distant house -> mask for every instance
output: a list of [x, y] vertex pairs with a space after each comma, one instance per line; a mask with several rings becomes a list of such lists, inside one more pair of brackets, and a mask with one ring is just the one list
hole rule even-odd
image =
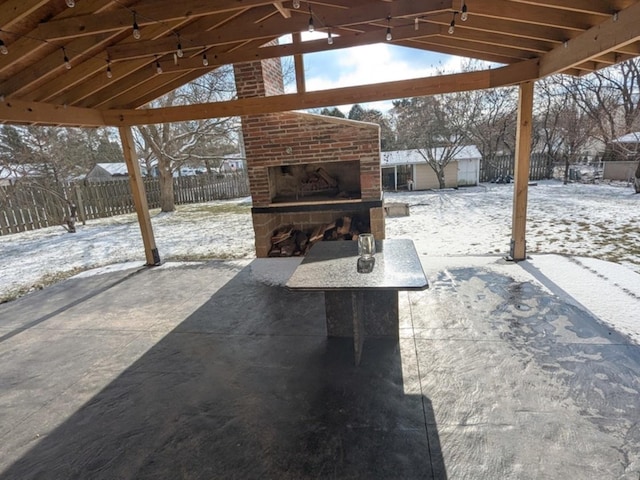
[[[422, 190], [439, 188], [439, 183], [436, 174], [417, 149], [405, 150], [381, 152], [381, 165], [383, 180], [383, 188], [387, 190], [409, 189]], [[480, 160], [481, 155], [476, 146], [471, 145], [461, 148], [445, 168], [445, 187], [452, 188], [463, 186], [479, 185]], [[435, 152], [437, 157], [439, 152]]]
[[[97, 182], [119, 180], [124, 180], [128, 179], [128, 171], [125, 162], [115, 163], [97, 163], [87, 175], [86, 174], [85, 180], [91, 182]], [[141, 167], [143, 175], [146, 175], [145, 167]]]
[[244, 165], [245, 159], [241, 156], [237, 154], [229, 154], [224, 156], [220, 166], [220, 172], [234, 172], [239, 171], [244, 169]]
[[606, 149], [604, 159], [607, 160], [615, 160], [619, 161], [628, 160], [634, 161], [640, 157], [640, 132], [632, 132], [615, 139], [610, 142]]
[[0, 165], [0, 186], [14, 185], [20, 179], [31, 177], [33, 178], [41, 176], [41, 169], [34, 165], [28, 164], [9, 164], [7, 165]]
[[640, 160], [640, 132], [633, 132], [622, 136], [612, 141], [607, 146], [603, 158], [603, 167], [602, 178], [609, 180], [615, 180], [630, 181], [634, 178], [638, 163]]

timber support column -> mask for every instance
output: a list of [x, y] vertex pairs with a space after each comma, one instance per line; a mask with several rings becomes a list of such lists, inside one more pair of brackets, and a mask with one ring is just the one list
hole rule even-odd
[[514, 179], [514, 189], [512, 219], [512, 233], [510, 251], [510, 259], [514, 261], [526, 260], [526, 224], [527, 202], [530, 162], [532, 126], [534, 81], [520, 83], [517, 121], [516, 144]]
[[155, 243], [145, 191], [134, 143], [132, 132], [130, 127], [119, 127], [119, 131], [123, 148], [134, 204], [136, 211], [144, 245], [146, 261], [147, 266], [156, 266], [161, 264], [159, 253]]

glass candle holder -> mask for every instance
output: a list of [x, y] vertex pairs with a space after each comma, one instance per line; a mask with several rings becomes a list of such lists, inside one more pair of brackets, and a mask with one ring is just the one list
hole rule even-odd
[[359, 235], [358, 240], [358, 253], [361, 258], [367, 259], [372, 257], [375, 253], [375, 241], [374, 236], [370, 233], [364, 233]]

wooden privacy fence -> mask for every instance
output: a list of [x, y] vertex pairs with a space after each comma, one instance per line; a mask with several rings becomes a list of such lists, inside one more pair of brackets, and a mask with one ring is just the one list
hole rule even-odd
[[[70, 203], [76, 204], [78, 220], [88, 220], [136, 212], [128, 180], [117, 180], [105, 182], [87, 182], [50, 186], [44, 186], [37, 183], [21, 183], [14, 185], [0, 187], [0, 236], [62, 224], [64, 220], [70, 213]], [[244, 171], [231, 174], [206, 174], [174, 178], [174, 201], [177, 205], [243, 197], [249, 195], [248, 179]], [[144, 178], [144, 184], [149, 208], [158, 208], [160, 204], [160, 187], [158, 178]]]
[[[480, 182], [491, 182], [501, 178], [514, 175], [515, 159], [513, 155], [506, 155], [504, 156], [497, 156], [492, 159], [482, 159], [480, 170]], [[530, 167], [529, 180], [539, 180], [552, 178], [553, 172], [553, 159], [548, 155], [544, 153], [533, 153], [530, 158]]]

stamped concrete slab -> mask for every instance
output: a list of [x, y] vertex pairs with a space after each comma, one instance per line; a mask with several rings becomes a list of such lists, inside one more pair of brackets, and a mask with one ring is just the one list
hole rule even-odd
[[322, 294], [291, 292], [282, 287], [293, 263], [225, 262], [132, 270], [72, 279], [0, 307], [0, 479], [61, 478], [217, 478], [520, 479], [560, 478], [637, 479], [640, 472], [639, 347], [574, 304], [554, 296], [519, 266], [491, 258], [422, 259], [432, 286], [428, 292], [404, 292], [400, 299], [400, 340], [371, 339], [366, 342], [360, 367], [353, 366], [352, 341], [326, 338]]

